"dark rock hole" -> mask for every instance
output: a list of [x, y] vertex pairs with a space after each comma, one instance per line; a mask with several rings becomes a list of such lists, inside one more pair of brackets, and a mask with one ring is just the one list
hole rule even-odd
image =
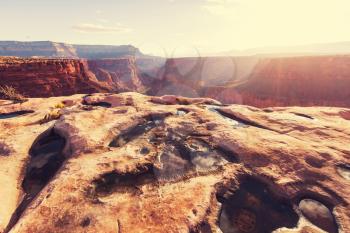
[[94, 195], [101, 196], [106, 196], [110, 194], [115, 192], [128, 193], [136, 193], [139, 191], [138, 187], [147, 184], [152, 183], [155, 179], [154, 173], [152, 168], [148, 167], [144, 170], [142, 170], [137, 173], [131, 173], [121, 174], [117, 172], [113, 172], [107, 173], [103, 175], [99, 178], [94, 180], [93, 183], [94, 190], [93, 191]]
[[242, 182], [238, 190], [221, 195], [217, 195], [218, 200], [222, 203], [222, 208], [219, 219], [219, 226], [223, 233], [270, 233], [275, 230], [283, 227], [292, 228], [296, 227], [299, 219], [298, 215], [294, 210], [292, 205], [289, 201], [278, 198], [273, 194], [265, 184], [253, 178], [248, 177]]
[[84, 102], [83, 103], [84, 105], [95, 106], [103, 107], [108, 108], [112, 107], [112, 104], [111, 104], [107, 102], [99, 102], [86, 104], [88, 103]]
[[26, 208], [37, 195], [47, 184], [53, 177], [62, 165], [65, 159], [63, 152], [66, 143], [65, 139], [56, 133], [52, 129], [48, 132], [46, 132], [42, 135], [36, 141], [32, 147], [29, 152], [30, 158], [25, 172], [25, 176], [22, 183], [22, 187], [25, 194], [22, 201], [17, 208], [11, 219], [9, 224], [5, 232], [8, 232], [16, 223]]
[[152, 115], [154, 116], [148, 116], [143, 119], [140, 123], [133, 127], [123, 132], [115, 138], [109, 143], [109, 147], [119, 147], [123, 146], [129, 142], [142, 135], [148, 132], [154, 128], [162, 125], [164, 118], [164, 116]]

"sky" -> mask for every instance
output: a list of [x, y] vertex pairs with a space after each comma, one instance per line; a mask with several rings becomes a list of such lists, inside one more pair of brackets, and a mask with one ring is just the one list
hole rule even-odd
[[350, 0], [344, 0], [59, 0], [0, 0], [0, 40], [40, 41], [44, 40], [80, 44], [105, 44], [112, 45], [131, 44], [139, 48], [145, 53], [169, 57], [173, 56], [198, 55], [227, 51], [269, 46], [288, 46], [305, 44], [350, 41]]

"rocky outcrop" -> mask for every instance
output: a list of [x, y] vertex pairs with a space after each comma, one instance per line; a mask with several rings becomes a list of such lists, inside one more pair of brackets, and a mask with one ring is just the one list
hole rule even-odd
[[[350, 163], [350, 132], [349, 109], [317, 107], [308, 108], [298, 107], [260, 109], [252, 107], [237, 105], [223, 106], [218, 101], [202, 98], [193, 99], [175, 96], [149, 97], [134, 93], [117, 94], [97, 94], [85, 96], [58, 97], [46, 99], [33, 99], [21, 104], [13, 104], [8, 101], [0, 101], [0, 175], [0, 197], [2, 201], [0, 211], [0, 232], [22, 233], [43, 232], [190, 232], [257, 233], [265, 232], [300, 233], [341, 233], [350, 232]], [[57, 111], [60, 117], [45, 117]]]
[[234, 103], [245, 104], [259, 107], [280, 106], [327, 106], [350, 107], [350, 91], [348, 87], [350, 84], [350, 56], [321, 56], [317, 57], [264, 58], [249, 57], [227, 58], [198, 58], [172, 59], [168, 60], [164, 69], [164, 75], [155, 82], [152, 94], [158, 95], [171, 94], [178, 94], [191, 97], [197, 96], [214, 98], [226, 103]]
[[100, 82], [104, 82], [110, 86], [118, 90], [122, 90], [137, 91], [142, 92], [144, 88], [142, 83], [139, 78], [139, 74], [138, 69], [135, 63], [135, 58], [121, 58], [117, 59], [111, 59], [89, 60], [87, 61], [89, 66], [90, 71], [94, 73], [96, 77]]
[[80, 93], [85, 93], [104, 92], [113, 90], [111, 87], [99, 82], [93, 74], [88, 70], [86, 61], [74, 59], [31, 59], [9, 58], [0, 58], [0, 86], [6, 85], [14, 87], [20, 93], [30, 97], [45, 97], [66, 95], [70, 95]]

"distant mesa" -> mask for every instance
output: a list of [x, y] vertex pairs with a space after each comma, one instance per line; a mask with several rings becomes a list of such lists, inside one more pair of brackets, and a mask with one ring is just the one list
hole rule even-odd
[[21, 42], [17, 41], [0, 41], [0, 56], [7, 56], [30, 57], [36, 56], [39, 57], [55, 57], [78, 58], [98, 59], [103, 58], [113, 58], [125, 56], [143, 56], [139, 49], [131, 45], [122, 45], [118, 46], [108, 45], [75, 45], [64, 43], [60, 43], [48, 41]]

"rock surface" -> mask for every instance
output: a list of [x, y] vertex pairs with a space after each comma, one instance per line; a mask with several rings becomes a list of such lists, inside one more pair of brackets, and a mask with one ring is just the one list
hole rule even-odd
[[[350, 120], [343, 117], [350, 113], [350, 109], [321, 107], [305, 108], [299, 107], [262, 109], [238, 105], [224, 106], [214, 100], [202, 98], [192, 99], [174, 96], [150, 97], [135, 93], [111, 94], [75, 95], [70, 97], [36, 98], [21, 104], [13, 104], [8, 101], [0, 101], [0, 196], [1, 200], [0, 217], [0, 232], [22, 233], [45, 232], [191, 232], [243, 233], [294, 232], [322, 233], [322, 226], [316, 221], [308, 221], [313, 216], [325, 216], [331, 228], [340, 233], [350, 232], [350, 181], [337, 170], [349, 168], [350, 159]], [[312, 213], [299, 205], [304, 199], [317, 201], [323, 208], [310, 208], [321, 213]], [[46, 117], [58, 113], [58, 117]]]

